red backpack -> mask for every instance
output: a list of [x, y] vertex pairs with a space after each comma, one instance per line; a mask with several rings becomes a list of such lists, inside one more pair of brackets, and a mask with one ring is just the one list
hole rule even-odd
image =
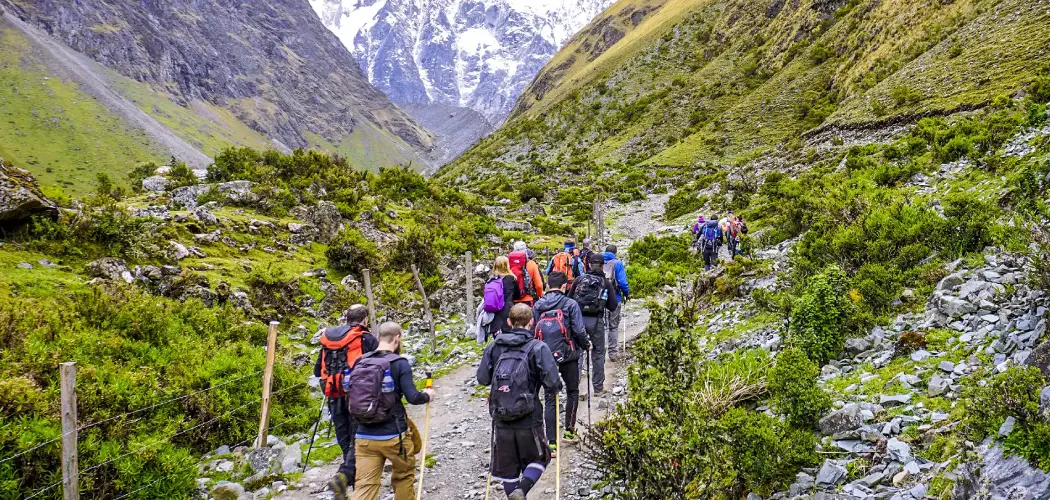
[[554, 358], [558, 364], [574, 359], [575, 346], [571, 339], [565, 323], [563, 311], [560, 307], [543, 312], [540, 316], [534, 328], [534, 335], [535, 339], [542, 341], [548, 345]]
[[328, 327], [320, 338], [321, 348], [321, 378], [323, 393], [330, 398], [336, 398], [345, 396], [343, 385], [344, 374], [346, 370], [350, 369], [362, 354], [364, 332], [359, 324]]
[[517, 251], [509, 253], [508, 257], [510, 264], [510, 270], [517, 279], [519, 291], [519, 296], [523, 296], [527, 295], [535, 297], [536, 291], [530, 274], [527, 267], [529, 260], [526, 252], [520, 252]]

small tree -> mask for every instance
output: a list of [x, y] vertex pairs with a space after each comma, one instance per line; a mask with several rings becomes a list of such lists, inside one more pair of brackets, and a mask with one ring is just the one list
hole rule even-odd
[[787, 416], [787, 420], [790, 425], [801, 428], [812, 427], [831, 406], [831, 397], [816, 384], [820, 368], [799, 348], [791, 347], [778, 354], [774, 367], [770, 370], [768, 385], [774, 407], [778, 412]]
[[813, 362], [823, 364], [842, 351], [847, 334], [853, 307], [847, 297], [846, 277], [844, 272], [836, 266], [832, 266], [810, 280], [803, 295], [797, 302], [794, 308], [789, 330], [788, 341], [789, 346], [800, 348]]

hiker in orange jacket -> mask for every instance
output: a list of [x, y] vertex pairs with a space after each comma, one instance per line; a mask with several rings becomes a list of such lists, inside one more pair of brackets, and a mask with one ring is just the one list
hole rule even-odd
[[514, 244], [514, 251], [510, 253], [508, 257], [512, 273], [518, 278], [518, 284], [520, 293], [514, 303], [526, 303], [531, 307], [536, 301], [543, 296], [543, 277], [538, 264], [529, 257], [527, 245], [524, 241], [519, 241]]

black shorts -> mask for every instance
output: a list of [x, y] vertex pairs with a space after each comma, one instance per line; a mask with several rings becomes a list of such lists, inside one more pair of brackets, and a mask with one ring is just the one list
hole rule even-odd
[[493, 431], [493, 442], [491, 474], [494, 480], [503, 481], [518, 481], [523, 471], [528, 467], [539, 468], [541, 474], [550, 461], [550, 451], [546, 442], [544, 431], [542, 425], [538, 426], [515, 428], [507, 428], [495, 427]]

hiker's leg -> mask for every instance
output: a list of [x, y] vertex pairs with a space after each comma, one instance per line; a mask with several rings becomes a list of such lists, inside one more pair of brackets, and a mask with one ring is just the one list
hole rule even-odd
[[[507, 495], [518, 487], [522, 469], [519, 459], [515, 428], [503, 428], [496, 426], [493, 430], [493, 437], [491, 467], [490, 472], [493, 480], [503, 483]], [[548, 450], [547, 445], [543, 442], [543, 447]]]
[[580, 367], [579, 369], [580, 360], [567, 362], [559, 366], [559, 370], [566, 389], [565, 406], [565, 419], [564, 430], [568, 432], [575, 432], [575, 428], [577, 419], [577, 412], [579, 401]]
[[359, 470], [355, 484], [352, 500], [376, 500], [379, 495], [385, 459], [381, 449], [380, 442], [366, 439], [356, 440], [356, 457]]
[[404, 454], [400, 454], [400, 448], [397, 437], [384, 442], [384, 455], [392, 462], [392, 484], [395, 495], [395, 500], [413, 500], [415, 496], [414, 474], [417, 466], [416, 455], [417, 450], [415, 449], [411, 439], [406, 436], [403, 440]]
[[337, 441], [343, 454], [343, 462], [338, 471], [346, 475], [350, 485], [354, 485], [356, 468], [355, 461], [355, 427], [353, 419], [349, 414], [346, 397], [329, 399], [328, 405]]
[[587, 330], [592, 344], [591, 357], [592, 383], [595, 390], [602, 390], [605, 378], [604, 368], [606, 356], [605, 333], [605, 324], [603, 316], [596, 316], [594, 330]]
[[556, 393], [548, 390], [544, 387], [544, 413], [545, 433], [547, 441], [552, 444], [556, 442], [556, 421], [558, 414], [558, 410], [556, 407]]
[[608, 354], [608, 358], [611, 358], [620, 351], [620, 340], [619, 329], [622, 309], [624, 308], [622, 301], [619, 306], [613, 311], [608, 312], [606, 329], [607, 331], [607, 337], [606, 350]]
[[535, 426], [530, 429], [520, 429], [518, 436], [518, 442], [519, 450], [522, 454], [522, 461], [527, 463], [522, 473], [522, 479], [520, 483], [520, 487], [526, 495], [539, 480], [551, 458], [549, 449], [542, 445], [542, 430]]

